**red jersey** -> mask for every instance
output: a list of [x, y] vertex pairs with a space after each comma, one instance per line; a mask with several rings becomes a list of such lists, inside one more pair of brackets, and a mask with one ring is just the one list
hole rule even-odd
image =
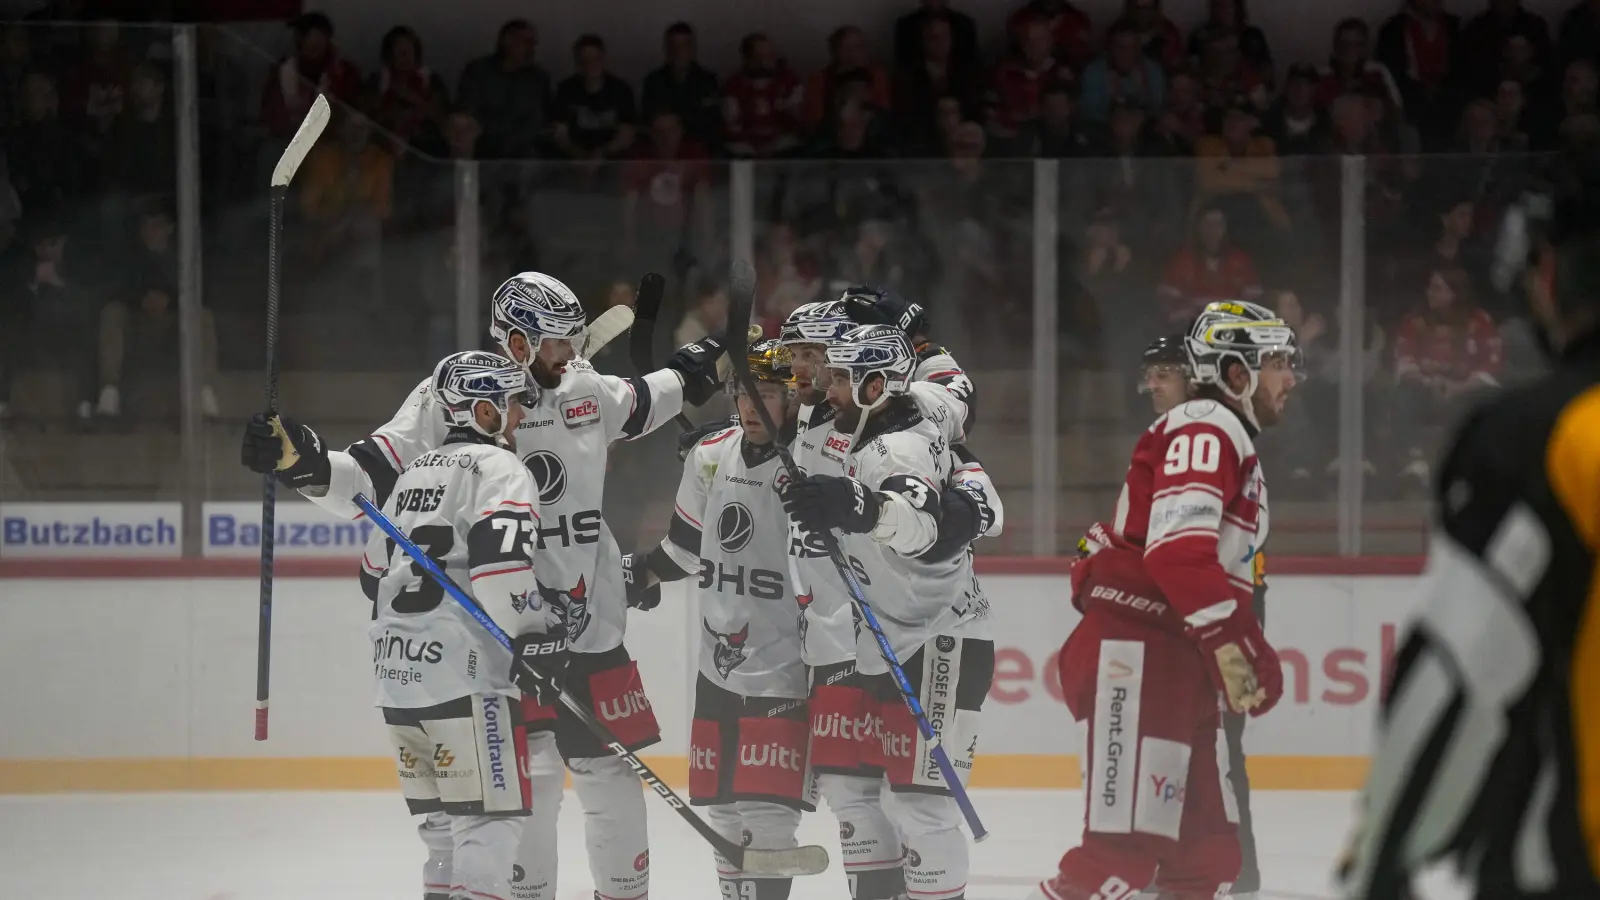
[[1261, 283], [1250, 256], [1242, 250], [1235, 248], [1224, 249], [1219, 256], [1207, 256], [1191, 247], [1185, 247], [1174, 256], [1168, 265], [1159, 292], [1166, 298], [1169, 316], [1175, 320], [1187, 319], [1199, 312], [1207, 303], [1220, 300], [1254, 300], [1262, 294]]
[[1396, 337], [1396, 377], [1401, 378], [1408, 376], [1439, 377], [1454, 381], [1477, 380], [1490, 385], [1498, 384], [1495, 377], [1501, 370], [1503, 359], [1503, 343], [1497, 327], [1489, 315], [1481, 310], [1473, 310], [1457, 323], [1446, 323], [1419, 313], [1403, 319]]
[[723, 87], [723, 111], [728, 149], [737, 156], [769, 157], [798, 143], [803, 95], [801, 83], [791, 70], [784, 67], [769, 75], [754, 77], [743, 70], [728, 78]]
[[[1253, 596], [1255, 556], [1267, 538], [1269, 521], [1265, 481], [1249, 431], [1237, 413], [1215, 400], [1201, 399], [1182, 403], [1156, 421], [1138, 440], [1109, 532], [1112, 544], [1142, 551], [1144, 568], [1176, 616], [1154, 611], [1170, 627], [1197, 627], [1226, 618], [1239, 606], [1247, 608]], [[1150, 609], [1132, 610], [1148, 618]]]
[[1078, 73], [1094, 58], [1096, 52], [1092, 22], [1088, 14], [1071, 3], [1056, 4], [1047, 0], [1032, 0], [1011, 15], [1007, 24], [1007, 31], [1013, 43], [1020, 49], [1029, 25], [1036, 21], [1043, 21], [1050, 29], [1058, 58]]
[[991, 92], [991, 105], [1000, 123], [1007, 128], [1015, 128], [1037, 119], [1039, 115], [1040, 98], [1045, 88], [1052, 84], [1071, 85], [1074, 81], [1073, 71], [1051, 59], [1043, 70], [1036, 72], [1029, 70], [1021, 61], [1007, 61], [998, 66], [993, 77]]
[[712, 182], [707, 153], [694, 141], [684, 138], [673, 159], [661, 159], [653, 149], [644, 151], [638, 158], [628, 161], [623, 170], [624, 192], [638, 194], [641, 214], [657, 227], [666, 230], [687, 226], [697, 189]]

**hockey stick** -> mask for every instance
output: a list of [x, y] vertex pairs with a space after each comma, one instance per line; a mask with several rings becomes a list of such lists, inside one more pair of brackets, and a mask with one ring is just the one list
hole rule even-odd
[[[659, 273], [648, 272], [641, 278], [636, 294], [634, 318], [634, 325], [629, 336], [630, 359], [640, 376], [655, 370], [653, 347], [655, 325], [664, 296], [665, 280]], [[673, 418], [683, 431], [691, 431], [696, 426], [681, 412]]]
[[[266, 333], [266, 416], [270, 421], [278, 412], [278, 363], [277, 346], [280, 298], [280, 273], [282, 258], [283, 207], [290, 182], [327, 125], [331, 113], [327, 100], [319, 95], [276, 164], [270, 182], [269, 257]], [[263, 476], [255, 733], [255, 741], [265, 741], [268, 736], [272, 601], [274, 560], [276, 474], [269, 472]]]
[[[592, 712], [563, 687], [558, 687], [560, 701], [588, 730], [628, 764], [642, 781], [672, 808], [733, 866], [750, 877], [785, 878], [819, 874], [827, 870], [829, 863], [827, 851], [822, 846], [810, 845], [789, 849], [765, 849], [745, 848], [718, 833], [636, 755], [617, 740]], [[504, 648], [512, 650], [511, 638], [433, 560], [424, 553], [380, 510], [363, 495], [357, 494], [353, 500], [374, 524], [378, 527], [482, 626]], [[549, 677], [537, 668], [519, 659], [522, 669], [541, 683], [549, 683]]]
[[615, 306], [598, 316], [587, 330], [583, 346], [578, 351], [579, 356], [590, 358], [631, 327], [635, 319], [634, 311], [629, 306]]
[[[932, 727], [896, 655], [863, 591], [860, 581], [846, 559], [837, 536], [829, 529], [819, 533], [827, 555], [838, 572], [863, 620], [874, 637], [904, 702], [914, 717], [946, 784], [958, 804], [976, 843], [983, 841], [988, 835], [942, 744], [940, 736]], [[775, 436], [781, 434], [763, 402], [750, 370], [743, 334], [730, 330], [727, 354], [735, 367], [741, 386], [755, 408], [767, 433]], [[747, 319], [755, 294], [755, 275], [748, 263], [735, 263], [730, 282], [731, 315], [740, 311]], [[775, 438], [774, 445], [780, 459], [792, 482], [798, 483], [803, 477], [794, 461], [791, 451], [782, 440]]]

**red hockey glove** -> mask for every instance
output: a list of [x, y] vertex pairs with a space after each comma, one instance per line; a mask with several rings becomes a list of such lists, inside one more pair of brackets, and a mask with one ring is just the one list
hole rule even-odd
[[1270, 710], [1282, 698], [1283, 680], [1280, 659], [1266, 639], [1260, 625], [1248, 607], [1241, 606], [1223, 621], [1190, 629], [1189, 634], [1209, 664], [1212, 679], [1234, 712], [1260, 716]]

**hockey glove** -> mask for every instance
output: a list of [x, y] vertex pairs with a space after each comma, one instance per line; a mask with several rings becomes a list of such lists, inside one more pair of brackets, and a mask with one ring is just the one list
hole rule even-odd
[[1223, 694], [1231, 711], [1258, 716], [1265, 714], [1282, 698], [1283, 678], [1279, 657], [1267, 641], [1258, 621], [1247, 606], [1240, 606], [1227, 619], [1207, 625], [1191, 628], [1188, 635], [1196, 643], [1209, 666], [1213, 683]]
[[[526, 633], [512, 639], [513, 659], [511, 677], [515, 685], [526, 694], [531, 695], [540, 705], [554, 705], [560, 692], [568, 651], [568, 634], [565, 625], [546, 625], [546, 631]], [[523, 662], [533, 668], [542, 678], [526, 671]]]
[[247, 424], [241, 447], [241, 462], [252, 471], [263, 474], [275, 472], [280, 482], [289, 488], [327, 487], [331, 478], [331, 467], [325, 446], [319, 436], [309, 428], [283, 416], [268, 417], [258, 413]]
[[857, 480], [840, 476], [812, 475], [786, 488], [781, 500], [786, 513], [807, 531], [817, 532], [836, 528], [848, 533], [869, 533], [877, 526], [882, 499]]
[[724, 343], [713, 337], [708, 337], [680, 348], [665, 362], [665, 368], [678, 372], [683, 380], [683, 397], [686, 404], [698, 407], [709, 401], [721, 388], [721, 381], [717, 373], [717, 361], [725, 352]]
[[650, 583], [651, 574], [646, 567], [645, 560], [632, 553], [622, 555], [622, 569], [624, 580], [625, 594], [628, 607], [648, 611], [653, 609], [659, 604], [661, 597], [660, 581]]
[[988, 506], [981, 490], [958, 485], [940, 493], [940, 512], [936, 542], [918, 558], [931, 561], [943, 561], [953, 559], [965, 552], [972, 542], [985, 533], [994, 524], [994, 513]]
[[733, 426], [737, 424], [737, 418], [733, 417], [704, 424], [696, 428], [682, 433], [678, 438], [678, 456], [681, 461], [686, 461], [688, 454], [693, 451], [694, 446], [711, 434]]

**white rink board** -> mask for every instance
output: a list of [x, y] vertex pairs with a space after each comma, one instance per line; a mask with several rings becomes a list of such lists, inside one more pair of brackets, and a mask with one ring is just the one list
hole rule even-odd
[[[367, 632], [370, 608], [351, 579], [285, 578], [277, 581], [272, 672], [272, 739], [260, 744], [252, 739], [258, 586], [254, 579], [0, 579], [0, 707], [0, 760], [100, 758], [383, 757], [389, 750], [372, 703]], [[1367, 754], [1378, 686], [1413, 606], [1418, 577], [1280, 576], [1271, 579], [1266, 630], [1286, 660], [1288, 693], [1281, 707], [1251, 726], [1251, 754], [1345, 757]], [[1052, 658], [1077, 617], [1067, 600], [1065, 576], [984, 576], [996, 615], [997, 679], [984, 713], [982, 753], [1051, 755], [1075, 752], [1076, 740], [1060, 696]], [[682, 591], [668, 590], [659, 609], [631, 614], [628, 646], [640, 666], [665, 738], [650, 754], [684, 754], [699, 623], [684, 612]]]

